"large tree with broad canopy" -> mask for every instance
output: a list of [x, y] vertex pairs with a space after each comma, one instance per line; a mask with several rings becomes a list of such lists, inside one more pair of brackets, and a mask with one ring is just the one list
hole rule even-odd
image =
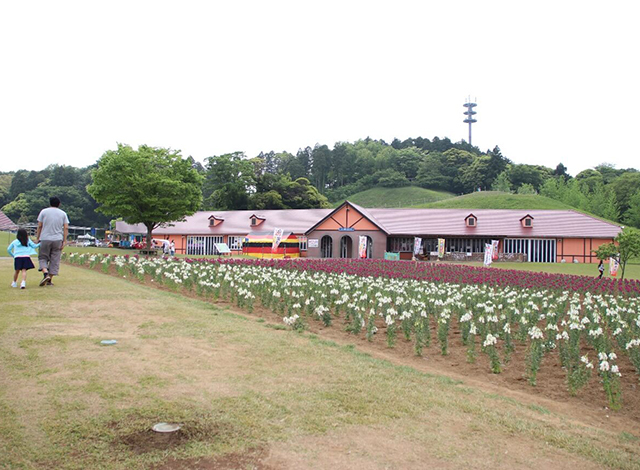
[[151, 249], [152, 231], [160, 225], [182, 220], [197, 211], [202, 201], [202, 178], [187, 159], [181, 157], [179, 151], [142, 145], [136, 150], [127, 145], [119, 144], [117, 150], [110, 150], [104, 153], [98, 162], [98, 166], [92, 173], [92, 183], [87, 187], [87, 191], [100, 205], [97, 210], [107, 215], [121, 217], [130, 224], [143, 223], [147, 230], [147, 249]]

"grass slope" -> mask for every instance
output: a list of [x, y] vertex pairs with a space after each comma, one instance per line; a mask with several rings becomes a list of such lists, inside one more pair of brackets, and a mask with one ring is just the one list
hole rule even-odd
[[[354, 194], [348, 197], [349, 201], [367, 208], [378, 208], [409, 207], [418, 204], [425, 204], [453, 197], [453, 194], [447, 192], [431, 190], [413, 186], [408, 187], [390, 188], [377, 187]], [[345, 201], [343, 200], [333, 205], [337, 207]]]
[[[0, 288], [0, 455], [0, 468], [112, 469], [235, 468], [404, 468], [477, 468], [510, 469], [530, 468], [534, 458], [538, 468], [640, 468], [638, 438], [632, 429], [611, 430], [576, 421], [576, 417], [513, 398], [362, 353], [352, 345], [343, 346], [311, 334], [298, 334], [261, 320], [233, 313], [228, 307], [193, 299], [65, 264], [54, 288], [9, 289], [6, 282]], [[149, 427], [161, 421], [183, 423], [178, 435], [157, 435]], [[10, 260], [1, 259], [0, 279], [10, 279]], [[118, 339], [115, 346], [100, 346], [101, 339]]]
[[535, 195], [523, 195], [490, 191], [477, 192], [444, 200], [421, 204], [411, 206], [417, 208], [485, 209], [515, 209], [562, 210], [576, 210], [575, 208], [558, 201], [543, 196]]

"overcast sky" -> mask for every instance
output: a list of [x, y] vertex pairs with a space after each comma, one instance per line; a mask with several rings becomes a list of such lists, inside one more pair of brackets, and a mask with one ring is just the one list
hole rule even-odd
[[174, 148], [197, 159], [242, 150], [251, 158], [261, 151], [295, 152], [301, 147], [371, 138], [388, 141], [412, 137], [469, 139], [462, 106], [469, 95], [478, 104], [472, 142], [483, 150], [499, 145], [504, 155], [516, 163], [542, 164], [554, 168], [561, 161], [572, 175], [606, 161], [619, 168], [640, 167], [640, 152], [635, 142], [640, 122], [638, 95], [639, 43], [637, 26], [640, 2], [545, 1], [529, 2], [505, 1], [223, 1], [7, 1], [0, 2], [0, 170], [41, 169], [52, 163], [83, 167], [96, 162], [103, 153], [120, 143]]

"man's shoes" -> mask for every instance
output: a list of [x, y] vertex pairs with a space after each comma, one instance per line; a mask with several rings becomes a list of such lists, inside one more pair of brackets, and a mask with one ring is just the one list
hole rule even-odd
[[15, 281], [11, 283], [11, 287], [13, 288], [17, 288], [18, 287], [17, 285], [17, 281], [16, 283]]
[[23, 280], [21, 283], [21, 284], [20, 288], [23, 289], [27, 288], [26, 287], [26, 281]]
[[53, 282], [52, 281], [52, 277], [49, 277], [46, 285], [50, 286], [54, 286]]
[[39, 286], [44, 286], [50, 283], [51, 279], [51, 278], [48, 274], [44, 274], [44, 276], [42, 280], [40, 281]]

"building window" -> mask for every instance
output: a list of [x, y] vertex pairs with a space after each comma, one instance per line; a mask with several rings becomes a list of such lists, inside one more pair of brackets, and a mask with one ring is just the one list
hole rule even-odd
[[389, 237], [387, 243], [387, 252], [412, 252], [414, 245], [414, 237]]
[[298, 238], [299, 246], [299, 250], [302, 251], [307, 251], [307, 246], [308, 248], [307, 241], [307, 237], [305, 236], [299, 236]]
[[532, 225], [532, 219], [528, 218], [526, 218], [525, 220], [524, 218], [524, 223], [525, 227], [531, 227]]
[[332, 258], [333, 256], [333, 241], [331, 237], [327, 235], [326, 235], [322, 237], [321, 242], [321, 257], [324, 258]]
[[213, 255], [217, 253], [215, 246], [216, 243], [223, 243], [223, 236], [187, 236], [187, 246], [186, 255]]
[[[488, 238], [447, 238], [445, 241], [445, 252], [476, 253], [483, 253], [485, 249], [485, 244], [491, 244], [492, 240]], [[437, 251], [437, 247], [436, 250], [431, 251]]]
[[521, 254], [525, 255], [525, 261], [532, 262], [555, 263], [556, 259], [557, 243], [556, 239], [504, 239], [504, 254]]
[[229, 236], [228, 239], [228, 245], [231, 251], [240, 251], [242, 250], [243, 242], [243, 238], [245, 237], [235, 236]]
[[209, 224], [210, 226], [214, 226], [215, 224], [215, 219], [211, 218], [210, 220], [209, 218]]
[[253, 217], [251, 220], [251, 225], [253, 226], [257, 225], [257, 218]]

